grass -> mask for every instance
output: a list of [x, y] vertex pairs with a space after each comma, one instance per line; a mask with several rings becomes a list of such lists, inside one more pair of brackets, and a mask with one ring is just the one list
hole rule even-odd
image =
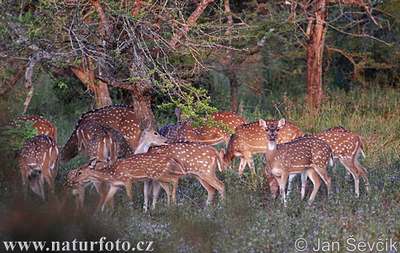
[[[247, 171], [244, 178], [239, 178], [235, 172], [228, 171], [218, 175], [224, 181], [226, 188], [226, 200], [213, 207], [205, 208], [206, 192], [197, 182], [191, 179], [182, 180], [178, 192], [178, 205], [173, 207], [165, 207], [165, 196], [156, 210], [144, 215], [141, 208], [142, 200], [140, 183], [134, 187], [135, 201], [129, 205], [126, 196], [122, 193], [118, 195], [115, 211], [111, 212], [93, 214], [96, 197], [95, 193], [90, 193], [86, 212], [81, 216], [74, 216], [71, 208], [57, 212], [51, 204], [42, 203], [33, 197], [28, 204], [18, 201], [19, 179], [12, 157], [8, 156], [3, 169], [9, 171], [7, 181], [1, 183], [0, 197], [5, 200], [0, 205], [1, 214], [9, 220], [0, 219], [0, 238], [35, 238], [35, 227], [29, 225], [32, 220], [47, 220], [41, 226], [43, 238], [67, 239], [73, 236], [83, 239], [98, 238], [106, 234], [108, 238], [118, 238], [135, 242], [139, 240], [154, 240], [156, 252], [296, 252], [293, 245], [297, 237], [305, 238], [311, 245], [319, 240], [324, 241], [339, 241], [343, 246], [351, 235], [357, 240], [373, 242], [391, 238], [396, 241], [400, 241], [400, 133], [400, 93], [394, 89], [378, 89], [374, 90], [354, 90], [350, 92], [329, 91], [318, 118], [309, 115], [303, 105], [303, 98], [283, 98], [277, 109], [266, 111], [269, 105], [260, 105], [255, 108], [248, 108], [244, 113], [249, 120], [272, 117], [277, 118], [284, 116], [297, 124], [306, 132], [316, 132], [329, 127], [341, 125], [362, 135], [367, 156], [362, 162], [368, 168], [371, 187], [371, 193], [366, 195], [362, 182], [360, 199], [354, 197], [353, 181], [345, 179], [344, 167], [338, 167], [337, 171], [329, 171], [333, 178], [335, 193], [328, 198], [323, 185], [313, 205], [309, 207], [305, 201], [301, 201], [298, 187], [291, 196], [288, 207], [284, 208], [280, 201], [271, 199], [262, 174], [262, 162], [260, 158], [256, 158], [257, 177], [251, 177]], [[50, 108], [44, 115], [54, 120], [59, 130], [60, 145], [66, 142], [77, 116], [87, 107], [82, 106], [80, 111], [68, 109], [70, 113], [66, 115]], [[70, 163], [59, 168], [60, 174], [58, 181], [62, 184], [62, 176], [69, 169], [77, 166], [82, 162], [82, 158], [77, 158]], [[42, 105], [39, 98], [32, 106], [33, 113], [39, 111]], [[26, 231], [22, 237], [18, 230], [24, 224]], [[346, 252], [344, 246], [338, 252]], [[61, 229], [65, 232], [54, 233]]]

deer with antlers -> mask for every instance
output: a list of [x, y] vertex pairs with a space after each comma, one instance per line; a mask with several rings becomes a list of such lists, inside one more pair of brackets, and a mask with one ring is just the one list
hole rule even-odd
[[286, 122], [283, 118], [277, 122], [267, 122], [261, 119], [258, 124], [266, 131], [267, 141], [267, 148], [265, 154], [269, 166], [270, 172], [278, 182], [281, 196], [286, 206], [286, 186], [289, 175], [298, 174], [302, 174], [302, 198], [304, 198], [305, 190], [305, 183], [309, 175], [314, 185], [313, 191], [309, 199], [309, 205], [313, 202], [318, 191], [319, 185], [318, 178], [316, 178], [315, 173], [327, 184], [328, 194], [330, 193], [331, 185], [331, 179], [327, 172], [327, 167], [330, 162], [333, 166], [332, 155], [332, 151], [328, 144], [318, 138], [311, 136], [300, 137], [290, 142], [282, 144], [277, 144], [278, 132], [283, 128]]
[[26, 141], [18, 155], [18, 162], [24, 187], [24, 193], [26, 193], [28, 187], [35, 193], [40, 196], [43, 200], [45, 199], [44, 186], [44, 182], [46, 182], [51, 192], [54, 193], [54, 181], [57, 173], [56, 166], [59, 152], [56, 143], [52, 138], [46, 135], [38, 135]]
[[48, 120], [40, 116], [36, 115], [25, 115], [17, 117], [14, 121], [14, 124], [18, 125], [18, 122], [31, 122], [33, 123], [32, 127], [36, 129], [38, 135], [46, 135], [50, 137], [56, 142], [57, 140], [57, 128]]
[[[237, 127], [235, 132], [229, 141], [226, 152], [221, 152], [221, 156], [223, 156], [224, 167], [228, 166], [235, 157], [240, 157], [240, 162], [238, 170], [240, 177], [247, 165], [255, 175], [255, 168], [252, 156], [255, 154], [265, 153], [267, 149], [267, 137], [264, 130], [257, 120], [256, 122], [245, 124]], [[297, 126], [287, 121], [277, 135], [277, 143], [280, 144], [288, 142], [293, 140], [300, 136], [303, 136], [303, 133]], [[266, 120], [266, 124], [276, 124], [278, 120]]]

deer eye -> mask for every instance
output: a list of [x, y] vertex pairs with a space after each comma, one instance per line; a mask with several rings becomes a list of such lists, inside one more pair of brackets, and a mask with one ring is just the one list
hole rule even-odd
[[157, 137], [158, 133], [157, 132], [154, 133]]

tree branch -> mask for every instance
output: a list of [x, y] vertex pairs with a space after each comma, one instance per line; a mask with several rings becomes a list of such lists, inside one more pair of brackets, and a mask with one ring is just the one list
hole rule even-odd
[[135, 0], [135, 1], [134, 5], [131, 11], [131, 15], [134, 17], [137, 16], [137, 15], [139, 12], [142, 6], [142, 0]]
[[190, 16], [187, 21], [180, 30], [175, 33], [171, 39], [169, 43], [169, 45], [172, 49], [176, 49], [182, 37], [186, 36], [189, 31], [191, 27], [195, 25], [198, 19], [210, 3], [211, 3], [215, 0], [202, 0], [197, 7]]
[[111, 33], [111, 26], [107, 17], [101, 5], [99, 0], [92, 0], [91, 2], [98, 14], [100, 19], [99, 30], [99, 34], [103, 37], [109, 36]]
[[29, 60], [28, 65], [25, 71], [25, 87], [28, 91], [28, 92], [27, 96], [23, 105], [24, 105], [23, 113], [26, 113], [30, 103], [33, 96], [34, 86], [33, 88], [32, 82], [33, 70], [36, 64], [40, 62], [43, 59], [50, 59], [52, 58], [52, 54], [45, 51], [39, 51], [35, 53], [29, 58]]

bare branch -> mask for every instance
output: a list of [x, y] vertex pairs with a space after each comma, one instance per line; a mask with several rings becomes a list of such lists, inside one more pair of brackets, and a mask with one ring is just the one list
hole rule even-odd
[[32, 84], [33, 68], [34, 70], [35, 65], [41, 61], [43, 59], [51, 59], [53, 55], [45, 51], [39, 51], [35, 53], [29, 58], [29, 60], [28, 65], [25, 71], [25, 87], [28, 91], [28, 92], [27, 96], [23, 105], [24, 105], [23, 113], [26, 113], [33, 95], [34, 88]]
[[111, 26], [109, 21], [101, 5], [99, 0], [91, 0], [92, 5], [93, 5], [97, 12], [99, 16], [100, 20], [99, 30], [99, 34], [103, 37], [109, 36], [111, 33]]
[[328, 24], [329, 27], [337, 31], [338, 32], [351, 36], [355, 37], [364, 38], [368, 38], [377, 41], [386, 45], [387, 46], [392, 46], [392, 44], [378, 38], [368, 34], [363, 33], [363, 34], [350, 33], [342, 30], [330, 24]]
[[197, 7], [190, 16], [187, 21], [180, 30], [175, 33], [171, 39], [169, 43], [170, 47], [173, 49], [175, 49], [179, 43], [179, 42], [189, 31], [191, 27], [195, 25], [198, 19], [210, 3], [211, 3], [215, 0], [202, 0]]
[[133, 7], [131, 11], [131, 15], [133, 16], [137, 16], [137, 15], [139, 12], [142, 6], [142, 0], [135, 0], [134, 6]]

